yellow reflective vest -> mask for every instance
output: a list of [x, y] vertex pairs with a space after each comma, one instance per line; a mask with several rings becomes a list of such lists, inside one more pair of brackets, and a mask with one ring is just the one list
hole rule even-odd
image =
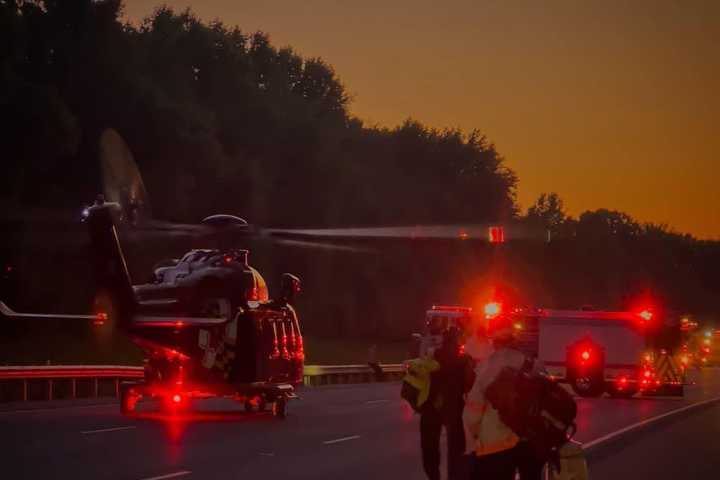
[[403, 381], [415, 387], [419, 392], [417, 402], [418, 409], [427, 401], [430, 392], [431, 378], [431, 373], [439, 369], [441, 365], [435, 360], [428, 357], [422, 357], [408, 361], [408, 369]]

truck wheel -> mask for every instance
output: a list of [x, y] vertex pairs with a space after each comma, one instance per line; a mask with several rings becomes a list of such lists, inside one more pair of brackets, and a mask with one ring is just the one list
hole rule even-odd
[[638, 391], [632, 388], [619, 389], [614, 386], [608, 386], [607, 392], [611, 397], [616, 398], [630, 398], [634, 396]]
[[585, 377], [577, 377], [572, 380], [571, 385], [572, 389], [578, 396], [588, 398], [593, 398], [601, 396], [605, 389], [603, 383], [596, 379]]
[[281, 419], [285, 419], [287, 415], [287, 399], [281, 396], [277, 398], [273, 404], [272, 411], [274, 417]]

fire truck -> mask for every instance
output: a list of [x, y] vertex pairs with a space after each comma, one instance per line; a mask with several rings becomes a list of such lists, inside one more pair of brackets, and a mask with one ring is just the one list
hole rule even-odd
[[637, 312], [621, 311], [553, 310], [537, 309], [518, 313], [518, 320], [515, 324], [522, 348], [543, 362], [549, 374], [558, 381], [569, 384], [578, 396], [597, 397], [607, 392], [612, 397], [630, 397], [636, 394], [680, 396], [684, 394], [685, 374], [683, 365], [677, 361], [674, 345], [663, 340], [669, 338], [668, 329], [674, 329], [661, 324], [650, 309]]
[[409, 349], [409, 358], [414, 358], [428, 354], [435, 349], [439, 347], [442, 341], [442, 333], [449, 327], [457, 327], [460, 331], [465, 332], [473, 320], [474, 317], [472, 308], [462, 306], [440, 305], [434, 305], [426, 311], [424, 326], [422, 333], [414, 333], [411, 338], [411, 343]]

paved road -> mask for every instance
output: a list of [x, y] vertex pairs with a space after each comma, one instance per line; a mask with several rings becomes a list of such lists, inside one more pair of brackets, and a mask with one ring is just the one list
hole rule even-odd
[[697, 479], [709, 479], [720, 478], [720, 443], [717, 439], [720, 435], [720, 403], [706, 408], [702, 407], [687, 414], [681, 414], [671, 422], [663, 422], [658, 425], [631, 435], [601, 450], [598, 455], [591, 455], [589, 465], [593, 480], [645, 479], [656, 480]]
[[[302, 399], [291, 404], [289, 417], [283, 422], [261, 415], [247, 416], [234, 403], [224, 400], [197, 401], [197, 412], [180, 417], [159, 415], [151, 403], [141, 404], [139, 415], [129, 418], [120, 416], [117, 405], [85, 406], [17, 412], [13, 411], [0, 412], [0, 459], [4, 478], [100, 478], [137, 480], [176, 474], [174, 478], [243, 479], [247, 478], [318, 479], [358, 479], [379, 478], [422, 479], [418, 447], [418, 418], [398, 399], [398, 384], [368, 384], [324, 387], [304, 390]], [[703, 399], [720, 396], [720, 371], [705, 371], [684, 399], [579, 400], [580, 413], [578, 439], [587, 442], [634, 423]], [[598, 469], [617, 461], [610, 457]]]

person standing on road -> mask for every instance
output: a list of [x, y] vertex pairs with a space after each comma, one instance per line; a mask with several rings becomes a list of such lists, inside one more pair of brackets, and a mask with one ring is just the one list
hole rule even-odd
[[526, 362], [526, 356], [515, 348], [514, 330], [509, 316], [502, 315], [490, 319], [488, 332], [493, 344], [494, 350], [485, 362], [478, 364], [474, 383], [467, 396], [463, 417], [466, 439], [466, 453], [471, 454], [471, 478], [475, 480], [514, 480], [520, 461], [526, 458], [516, 447], [520, 442], [518, 436], [501, 420], [498, 411], [486, 400], [485, 391], [505, 366], [520, 370]]
[[472, 382], [467, 380], [472, 371], [472, 363], [471, 358], [461, 352], [459, 330], [455, 327], [450, 327], [444, 332], [441, 346], [434, 351], [434, 357], [440, 368], [431, 374], [429, 399], [421, 407], [420, 431], [423, 468], [429, 480], [440, 480], [440, 435], [444, 425], [447, 438], [447, 480], [464, 480], [467, 476], [467, 467], [464, 454], [465, 446], [465, 439], [462, 420], [462, 414], [464, 403], [464, 396]]

